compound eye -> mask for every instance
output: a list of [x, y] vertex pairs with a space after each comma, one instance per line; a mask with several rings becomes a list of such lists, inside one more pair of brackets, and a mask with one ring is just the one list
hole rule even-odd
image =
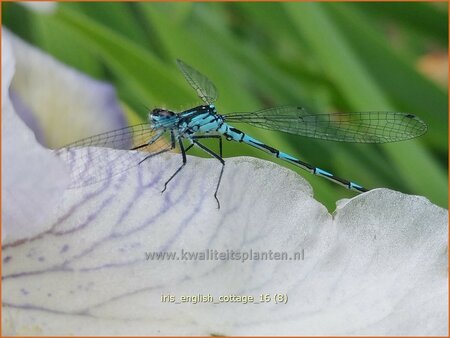
[[170, 111], [165, 109], [155, 108], [154, 110], [153, 108], [151, 115], [153, 116], [164, 117], [168, 117], [176, 115], [174, 113]]
[[152, 110], [151, 115], [158, 116], [160, 116], [160, 113], [164, 110], [157, 108], [156, 108]]

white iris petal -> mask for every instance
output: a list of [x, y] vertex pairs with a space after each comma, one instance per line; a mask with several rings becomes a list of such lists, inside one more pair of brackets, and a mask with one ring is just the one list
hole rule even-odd
[[[339, 208], [333, 216], [311, 196], [311, 187], [295, 173], [273, 163], [250, 158], [228, 158], [219, 195], [222, 209], [218, 210], [213, 195], [220, 168], [218, 161], [189, 157], [187, 166], [169, 185], [165, 194], [160, 193], [165, 181], [180, 164], [179, 154], [166, 154], [154, 158], [111, 180], [85, 188], [83, 195], [73, 190], [63, 195], [60, 218], [51, 232], [32, 242], [6, 249], [2, 255], [10, 257], [11, 264], [3, 264], [4, 317], [10, 334], [39, 333], [49, 335], [302, 335], [348, 335], [352, 334], [401, 335], [444, 335], [447, 331], [447, 212], [423, 198], [380, 189], [355, 197]], [[253, 260], [201, 259], [208, 250], [225, 254], [231, 250], [243, 253], [285, 252], [290, 256], [304, 251], [304, 260]], [[252, 296], [259, 302], [266, 294], [270, 301], [256, 305], [236, 302], [220, 302], [220, 296]], [[178, 259], [146, 259], [159, 252], [176, 253]], [[217, 304], [200, 301], [199, 295], [212, 295]], [[198, 303], [180, 303], [183, 296], [194, 296]], [[288, 297], [287, 303], [274, 303], [276, 294]], [[38, 266], [33, 263], [36, 257], [46, 257]]]

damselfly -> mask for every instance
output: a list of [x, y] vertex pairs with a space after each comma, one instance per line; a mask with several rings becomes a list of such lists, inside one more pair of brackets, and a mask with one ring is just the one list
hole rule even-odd
[[[128, 127], [87, 138], [71, 144], [56, 151], [60, 156], [64, 156], [72, 165], [72, 187], [78, 187], [101, 181], [139, 164], [155, 156], [179, 147], [183, 163], [166, 181], [162, 193], [166, 190], [168, 184], [183, 168], [187, 161], [186, 153], [195, 146], [219, 161], [221, 167], [214, 195], [220, 209], [220, 203], [217, 195], [224, 170], [225, 162], [222, 156], [222, 137], [229, 141], [245, 143], [299, 167], [315, 175], [321, 176], [346, 188], [360, 193], [368, 190], [360, 185], [345, 179], [340, 178], [329, 172], [311, 165], [272, 147], [248, 135], [234, 127], [229, 123], [246, 123], [256, 127], [326, 140], [362, 143], [382, 143], [399, 141], [414, 138], [425, 133], [427, 129], [426, 124], [414, 115], [400, 112], [382, 112], [378, 111], [328, 114], [313, 114], [301, 107], [289, 106], [270, 108], [254, 112], [237, 112], [225, 115], [219, 114], [214, 104], [217, 98], [217, 90], [213, 83], [203, 74], [178, 59], [178, 66], [188, 83], [193, 87], [204, 104], [178, 113], [165, 109], [155, 108], [148, 115], [148, 123]], [[217, 139], [219, 146], [219, 154], [202, 144], [202, 139]], [[105, 152], [98, 147], [107, 147], [129, 151]], [[84, 148], [82, 152], [73, 150], [80, 147]], [[84, 157], [76, 159], [76, 155]], [[184, 141], [189, 143], [186, 147]]]

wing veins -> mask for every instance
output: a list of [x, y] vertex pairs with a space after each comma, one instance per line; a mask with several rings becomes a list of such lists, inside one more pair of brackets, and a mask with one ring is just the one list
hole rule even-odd
[[303, 107], [288, 106], [265, 109], [254, 112], [237, 112], [225, 116], [227, 122], [240, 123], [247, 123], [256, 127], [270, 130], [281, 131], [293, 134], [321, 139], [338, 141], [362, 143], [382, 143], [399, 141], [416, 137], [426, 132], [426, 124], [414, 115], [397, 112], [381, 112], [377, 111], [369, 112], [340, 113], [330, 114], [310, 114]]

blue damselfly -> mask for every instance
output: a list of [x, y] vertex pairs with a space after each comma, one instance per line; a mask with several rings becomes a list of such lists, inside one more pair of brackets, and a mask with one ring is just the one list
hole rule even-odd
[[[225, 115], [219, 114], [214, 104], [217, 98], [217, 90], [213, 83], [205, 76], [181, 60], [177, 60], [178, 66], [188, 83], [193, 87], [204, 104], [178, 113], [163, 108], [154, 108], [148, 115], [148, 122], [101, 134], [78, 141], [56, 151], [72, 164], [72, 188], [95, 183], [122, 172], [157, 155], [179, 147], [183, 164], [166, 180], [163, 191], [167, 189], [167, 184], [180, 172], [187, 162], [186, 154], [194, 145], [216, 159], [222, 164], [214, 195], [220, 209], [220, 204], [217, 195], [224, 170], [225, 162], [222, 156], [222, 139], [244, 143], [277, 157], [301, 168], [315, 175], [321, 176], [346, 188], [360, 193], [368, 190], [352, 181], [340, 178], [329, 172], [311, 165], [261, 142], [232, 126], [236, 123], [246, 123], [259, 128], [280, 131], [297, 135], [327, 140], [362, 143], [383, 143], [399, 141], [414, 138], [425, 133], [427, 129], [426, 123], [410, 113], [377, 111], [327, 114], [313, 114], [301, 107], [289, 106], [270, 108], [252, 112], [236, 112]], [[202, 144], [201, 139], [217, 139], [219, 146], [219, 154]], [[81, 147], [92, 147], [84, 151], [81, 159], [75, 160], [73, 149]], [[128, 151], [106, 153], [97, 147], [106, 147]], [[95, 170], [88, 164], [96, 162]], [[187, 147], [183, 141], [189, 141]]]

